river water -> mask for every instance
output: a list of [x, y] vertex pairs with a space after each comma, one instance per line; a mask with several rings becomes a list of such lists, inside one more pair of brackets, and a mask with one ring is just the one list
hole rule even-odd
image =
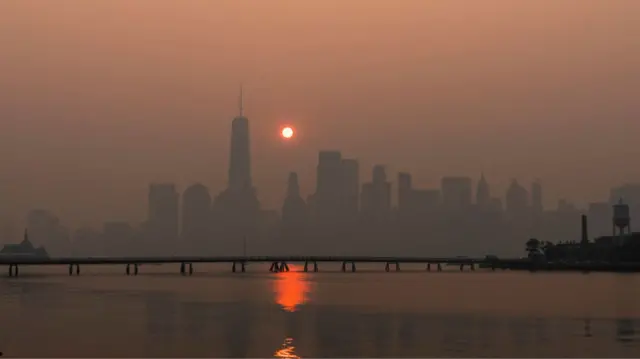
[[0, 277], [0, 349], [6, 357], [279, 357], [287, 358], [330, 357], [640, 357], [636, 328], [640, 329], [640, 275], [545, 273], [498, 271], [459, 272], [453, 268], [442, 272], [427, 272], [420, 266], [404, 267], [402, 272], [384, 272], [381, 265], [358, 268], [358, 273], [339, 273], [339, 264], [322, 264], [320, 273], [302, 273], [297, 265], [288, 273], [268, 273], [268, 266], [250, 265], [247, 273], [230, 273], [230, 265], [196, 265], [194, 276], [180, 277], [177, 265], [141, 266], [139, 276], [125, 276], [122, 267], [83, 267], [80, 277], [69, 277], [65, 268], [22, 268], [19, 278]]

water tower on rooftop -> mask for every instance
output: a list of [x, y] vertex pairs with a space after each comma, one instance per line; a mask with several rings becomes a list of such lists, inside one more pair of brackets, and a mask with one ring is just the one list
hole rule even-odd
[[613, 236], [619, 235], [620, 241], [620, 245], [625, 234], [631, 234], [630, 219], [630, 215], [629, 206], [623, 203], [621, 198], [618, 203], [613, 206]]

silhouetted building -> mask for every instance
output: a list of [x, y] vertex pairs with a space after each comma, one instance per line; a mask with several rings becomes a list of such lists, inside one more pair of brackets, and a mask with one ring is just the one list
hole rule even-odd
[[490, 188], [488, 183], [485, 178], [483, 172], [479, 181], [478, 182], [476, 193], [476, 203], [480, 209], [485, 210], [490, 206], [491, 199], [490, 192]]
[[147, 229], [146, 227], [149, 244], [156, 248], [169, 249], [173, 249], [179, 233], [179, 195], [174, 184], [152, 184], [149, 187], [148, 204]]
[[324, 224], [341, 222], [343, 212], [344, 172], [342, 162], [342, 154], [338, 151], [320, 151], [318, 159], [317, 174], [316, 191], [313, 198], [315, 219], [317, 223]]
[[405, 218], [410, 215], [411, 211], [411, 203], [410, 205], [412, 194], [412, 177], [410, 173], [400, 172], [398, 175], [398, 211], [401, 217]]
[[518, 183], [518, 181], [514, 179], [507, 190], [506, 197], [506, 210], [510, 215], [515, 216], [521, 216], [527, 212], [528, 208], [528, 193], [526, 189]]
[[441, 181], [442, 199], [445, 210], [452, 211], [460, 211], [469, 208], [472, 202], [472, 180], [468, 177], [444, 177]]
[[27, 229], [25, 230], [24, 237], [23, 241], [17, 244], [6, 244], [0, 251], [0, 257], [27, 257], [48, 258], [48, 255], [46, 251], [43, 246], [37, 247], [32, 244], [28, 237]]
[[304, 200], [301, 196], [297, 173], [293, 172], [289, 173], [287, 191], [282, 210], [282, 223], [285, 229], [299, 229], [307, 224], [307, 206]]
[[182, 240], [187, 243], [184, 243], [187, 248], [196, 249], [204, 246], [209, 238], [211, 221], [211, 197], [207, 188], [201, 184], [193, 184], [184, 191], [182, 198], [182, 212], [181, 235]]
[[531, 202], [532, 212], [537, 215], [539, 215], [544, 211], [543, 203], [542, 186], [540, 180], [535, 180], [531, 186]]
[[232, 190], [249, 190], [253, 188], [251, 173], [250, 148], [250, 144], [249, 123], [248, 118], [243, 115], [243, 95], [241, 87], [239, 102], [239, 115], [233, 119], [232, 124], [231, 140], [230, 157], [228, 175], [228, 188]]
[[217, 232], [232, 241], [236, 241], [257, 235], [257, 227], [259, 218], [260, 206], [255, 189], [252, 184], [251, 173], [250, 150], [249, 122], [243, 113], [243, 97], [241, 88], [239, 102], [239, 115], [233, 119], [232, 126], [228, 184], [228, 188], [216, 197], [213, 204], [213, 213]]
[[360, 190], [359, 177], [359, 164], [357, 160], [353, 159], [342, 159], [343, 181], [343, 211], [344, 219], [349, 222], [353, 222], [357, 218], [359, 210], [359, 194]]
[[380, 165], [373, 166], [372, 177], [372, 182], [363, 184], [362, 189], [362, 197], [361, 210], [364, 218], [368, 220], [373, 220], [377, 222], [390, 219], [391, 211], [391, 183], [387, 181], [386, 172], [384, 166]]

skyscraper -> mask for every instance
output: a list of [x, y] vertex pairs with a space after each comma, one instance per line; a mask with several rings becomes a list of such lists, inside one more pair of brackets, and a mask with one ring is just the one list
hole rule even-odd
[[410, 173], [400, 172], [398, 175], [398, 209], [401, 216], [406, 216], [410, 211], [410, 203], [412, 195], [412, 177]]
[[543, 203], [542, 186], [539, 180], [535, 180], [531, 186], [531, 201], [532, 209], [534, 214], [538, 214], [542, 213], [543, 209]]
[[179, 231], [179, 196], [175, 184], [167, 183], [152, 184], [149, 186], [148, 203], [148, 232], [149, 238], [156, 246], [160, 242], [160, 247], [169, 246], [171, 242], [177, 239]]
[[248, 118], [243, 115], [243, 92], [241, 86], [239, 100], [239, 115], [232, 120], [232, 125], [229, 168], [228, 173], [228, 188], [234, 190], [246, 190], [252, 188], [250, 156], [250, 147], [249, 124]]
[[476, 203], [479, 208], [484, 209], [488, 208], [491, 201], [489, 185], [485, 178], [483, 172], [477, 186], [476, 197]]
[[320, 223], [337, 222], [342, 218], [341, 213], [343, 198], [343, 183], [344, 175], [341, 151], [320, 151], [318, 157], [317, 174], [316, 189], [313, 200], [315, 220]]
[[517, 180], [513, 179], [506, 193], [506, 211], [512, 215], [520, 216], [524, 214], [528, 207], [528, 192], [524, 187], [519, 184]]
[[239, 115], [233, 119], [231, 136], [230, 157], [228, 176], [228, 188], [215, 197], [213, 208], [214, 217], [219, 234], [230, 240], [237, 241], [255, 235], [260, 208], [255, 189], [252, 184], [251, 176], [249, 122], [243, 111], [243, 93], [241, 87], [239, 99]]
[[372, 174], [372, 182], [363, 184], [362, 189], [361, 207], [364, 218], [369, 220], [380, 221], [384, 221], [390, 219], [391, 209], [391, 183], [387, 181], [386, 172], [384, 166], [380, 165], [376, 165], [373, 169]]
[[285, 228], [289, 229], [292, 228], [300, 228], [306, 224], [307, 216], [307, 208], [305, 201], [301, 198], [297, 173], [291, 172], [288, 179], [287, 193], [284, 202], [282, 210], [282, 222]]
[[360, 190], [359, 177], [359, 162], [355, 159], [342, 159], [343, 181], [343, 214], [345, 221], [351, 222], [356, 220], [359, 212], [359, 194]]
[[187, 188], [183, 193], [182, 208], [182, 216], [181, 235], [182, 239], [193, 244], [198, 243], [202, 244], [207, 239], [209, 232], [210, 215], [211, 205], [211, 197], [207, 188], [201, 184], [194, 184]]

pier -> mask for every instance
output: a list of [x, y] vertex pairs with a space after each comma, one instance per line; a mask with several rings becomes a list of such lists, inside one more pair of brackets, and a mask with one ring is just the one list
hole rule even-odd
[[473, 271], [479, 266], [494, 269], [505, 268], [518, 262], [530, 262], [522, 259], [501, 260], [482, 258], [452, 257], [383, 257], [361, 256], [228, 256], [206, 257], [184, 256], [172, 256], [168, 257], [112, 257], [58, 258], [0, 257], [0, 265], [7, 265], [9, 277], [17, 277], [19, 273], [19, 268], [25, 266], [68, 266], [70, 276], [78, 276], [81, 272], [81, 266], [104, 265], [122, 265], [126, 275], [138, 275], [140, 271], [139, 266], [146, 264], [179, 264], [179, 270], [181, 275], [193, 275], [196, 263], [230, 263], [232, 272], [246, 272], [246, 264], [251, 263], [270, 263], [269, 272], [289, 272], [289, 263], [304, 264], [303, 272], [319, 272], [321, 263], [339, 263], [342, 272], [356, 272], [358, 263], [380, 263], [386, 272], [401, 270], [401, 264], [424, 264], [426, 271], [436, 270], [442, 271], [442, 265], [456, 265], [462, 272], [467, 268]]

